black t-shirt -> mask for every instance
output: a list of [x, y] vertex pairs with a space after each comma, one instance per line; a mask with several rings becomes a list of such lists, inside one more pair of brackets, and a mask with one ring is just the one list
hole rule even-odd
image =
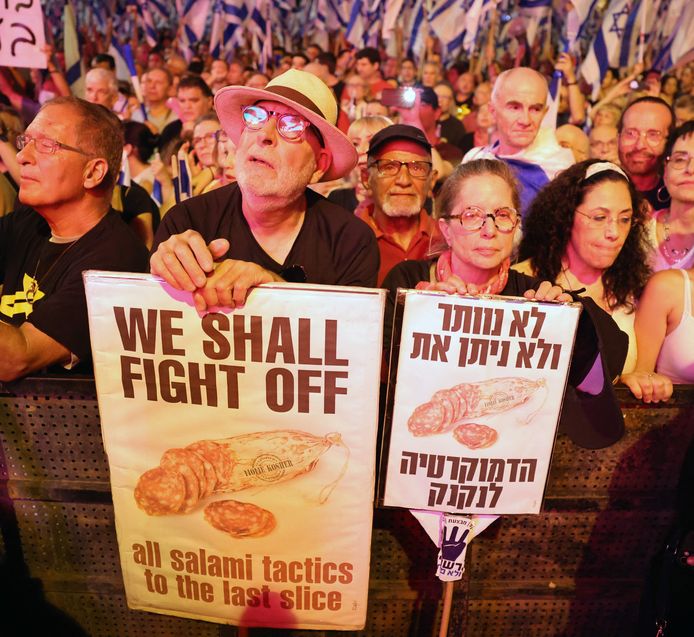
[[130, 186], [126, 187], [119, 185], [116, 186], [115, 194], [112, 200], [112, 205], [115, 211], [119, 213], [124, 221], [129, 224], [133, 219], [142, 214], [149, 213], [152, 215], [152, 222], [155, 232], [159, 224], [160, 218], [159, 208], [156, 203], [144, 188], [135, 182], [131, 182]]
[[231, 248], [222, 258], [252, 262], [279, 275], [285, 269], [298, 265], [304, 269], [307, 283], [375, 287], [380, 260], [375, 235], [367, 224], [310, 189], [306, 190], [307, 209], [302, 227], [284, 263], [278, 263], [265, 252], [255, 239], [242, 212], [242, 195], [237, 183], [226, 186], [187, 200], [173, 207], [164, 217], [156, 234], [152, 250], [172, 235], [192, 229], [200, 233], [207, 243], [217, 238], [227, 238]]
[[451, 115], [447, 119], [439, 121], [441, 139], [459, 148], [463, 155], [469, 151], [474, 145], [473, 133], [467, 133], [461, 121]]
[[0, 219], [0, 281], [2, 285], [2, 296], [0, 300], [0, 320], [15, 326], [28, 322], [67, 348], [85, 363], [80, 371], [84, 370], [91, 358], [86, 301], [81, 272], [92, 269], [101, 270], [147, 272], [148, 255], [142, 241], [125, 225], [114, 211], [110, 210], [97, 225], [76, 241], [69, 243], [55, 243], [50, 241], [51, 233], [47, 222], [34, 210], [26, 206], [19, 206], [14, 212]]

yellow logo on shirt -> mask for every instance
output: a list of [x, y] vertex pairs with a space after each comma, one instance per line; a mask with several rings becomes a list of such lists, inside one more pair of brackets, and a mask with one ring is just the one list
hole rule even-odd
[[43, 292], [39, 290], [38, 281], [29, 275], [24, 273], [23, 282], [23, 291], [18, 291], [14, 294], [5, 294], [0, 299], [0, 312], [6, 316], [11, 317], [18, 315], [24, 315], [27, 317], [33, 312], [33, 304], [45, 296]]

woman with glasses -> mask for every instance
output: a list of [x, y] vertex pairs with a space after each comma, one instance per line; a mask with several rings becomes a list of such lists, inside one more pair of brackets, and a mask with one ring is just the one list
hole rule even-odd
[[538, 283], [529, 277], [510, 270], [514, 239], [520, 225], [519, 198], [517, 183], [509, 168], [502, 161], [481, 159], [461, 164], [444, 183], [436, 201], [436, 216], [440, 232], [447, 245], [439, 257], [431, 261], [406, 261], [395, 266], [385, 278], [382, 286], [393, 291], [400, 287], [439, 290], [451, 293], [523, 295], [541, 300], [572, 300], [558, 287], [545, 280], [534, 293], [531, 288]]
[[663, 180], [670, 197], [670, 207], [654, 213], [655, 223], [651, 225], [650, 239], [655, 249], [652, 254], [651, 266], [655, 272], [669, 268], [686, 269], [694, 267], [694, 161], [694, 121], [688, 121], [673, 132], [666, 146]]
[[[579, 445], [593, 448], [604, 447], [619, 439], [623, 430], [623, 422], [612, 391], [611, 379], [620, 373], [627, 350], [627, 339], [610, 318], [591, 299], [569, 294], [550, 281], [534, 278], [510, 268], [515, 235], [519, 232], [520, 216], [518, 210], [520, 203], [516, 179], [506, 164], [496, 160], [480, 159], [461, 164], [444, 183], [436, 201], [436, 217], [446, 246], [442, 254], [433, 260], [405, 261], [394, 267], [381, 285], [389, 291], [386, 309], [385, 342], [389, 346], [396, 292], [399, 287], [441, 291], [451, 294], [494, 294], [506, 296], [518, 296], [545, 301], [580, 301], [583, 305], [569, 378], [572, 386], [586, 388], [581, 384], [594, 369], [602, 369], [602, 381], [590, 391], [589, 402], [599, 396], [602, 412], [598, 419], [590, 418], [582, 397], [572, 393], [571, 406], [562, 413], [562, 429]], [[609, 351], [600, 351], [597, 343], [610, 343]]]
[[614, 163], [587, 159], [564, 171], [542, 189], [533, 202], [523, 228], [524, 233], [519, 256], [522, 261], [515, 266], [519, 271], [552, 281], [566, 290], [592, 298], [601, 308], [610, 314], [620, 328], [629, 335], [629, 350], [624, 371], [631, 371], [636, 361], [636, 341], [633, 328], [635, 303], [646, 283], [649, 272], [647, 263], [648, 247], [645, 228], [646, 210], [638, 193], [622, 169]]
[[694, 383], [694, 316], [692, 312], [692, 285], [694, 274], [694, 121], [690, 121], [675, 130], [667, 145], [664, 180], [672, 199], [670, 208], [659, 213], [656, 220], [654, 268], [659, 271], [648, 282], [636, 313], [635, 329], [638, 346], [638, 358], [634, 372], [623, 376], [622, 381], [629, 386], [635, 396], [647, 402], [665, 400], [672, 394], [672, 383]]

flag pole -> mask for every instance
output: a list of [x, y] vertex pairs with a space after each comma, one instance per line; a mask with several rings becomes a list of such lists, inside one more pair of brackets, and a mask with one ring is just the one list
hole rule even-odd
[[646, 22], [648, 7], [648, 0], [642, 0], [644, 4], [643, 5], [641, 13], [639, 41], [638, 61], [642, 64], [644, 59], [645, 38], [646, 34]]

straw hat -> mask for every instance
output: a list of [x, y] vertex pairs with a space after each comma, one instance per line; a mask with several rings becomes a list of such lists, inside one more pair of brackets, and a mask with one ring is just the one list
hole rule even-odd
[[320, 181], [330, 181], [346, 175], [356, 166], [358, 158], [357, 151], [346, 135], [337, 128], [338, 106], [331, 89], [321, 80], [310, 73], [295, 69], [291, 69], [269, 81], [264, 89], [258, 89], [242, 86], [230, 86], [220, 89], [215, 96], [215, 107], [222, 127], [236, 145], [244, 129], [242, 118], [242, 108], [262, 101], [275, 101], [291, 107], [304, 117], [320, 131], [326, 148], [331, 155], [331, 164]]

